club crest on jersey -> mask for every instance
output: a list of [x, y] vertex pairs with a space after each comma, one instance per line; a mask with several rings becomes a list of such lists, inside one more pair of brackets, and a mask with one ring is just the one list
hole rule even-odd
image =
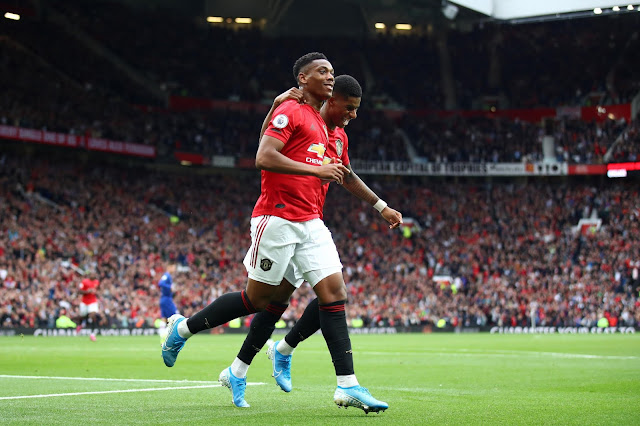
[[324, 154], [326, 150], [325, 146], [321, 143], [316, 143], [318, 144], [311, 144], [307, 151], [316, 153], [317, 157], [322, 158], [324, 158]]
[[271, 269], [273, 262], [270, 260], [265, 258], [261, 260], [260, 265], [261, 269], [265, 271], [269, 271]]
[[337, 154], [340, 158], [342, 156], [343, 150], [343, 143], [340, 138], [336, 140], [336, 146]]
[[279, 114], [272, 120], [273, 124], [273, 126], [279, 129], [286, 127], [289, 121], [287, 116], [284, 114]]

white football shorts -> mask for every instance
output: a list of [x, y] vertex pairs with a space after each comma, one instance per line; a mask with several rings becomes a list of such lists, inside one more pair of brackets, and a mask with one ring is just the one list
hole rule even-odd
[[325, 277], [341, 271], [342, 267], [337, 250], [329, 230], [321, 219], [315, 219], [304, 222], [294, 222], [275, 216], [265, 215], [251, 218], [251, 234], [252, 244], [244, 259], [244, 264], [251, 279], [272, 285], [279, 285], [284, 277], [297, 289], [305, 280], [313, 286]]
[[79, 306], [80, 310], [80, 315], [84, 317], [85, 316], [86, 316], [90, 313], [98, 313], [99, 311], [99, 306], [97, 302], [92, 303], [88, 304], [85, 304], [81, 302]]

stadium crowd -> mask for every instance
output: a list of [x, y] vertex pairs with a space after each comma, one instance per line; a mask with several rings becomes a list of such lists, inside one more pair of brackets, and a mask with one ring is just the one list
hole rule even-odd
[[[149, 109], [134, 108], [119, 99], [102, 96], [90, 86], [79, 86], [43, 65], [31, 54], [13, 44], [0, 42], [0, 79], [10, 94], [0, 99], [0, 124], [11, 125], [157, 146], [158, 157], [168, 158], [176, 151], [196, 152], [206, 156], [225, 155], [237, 158], [251, 158], [255, 154], [257, 134], [265, 113], [261, 108], [178, 111], [157, 108]], [[409, 161], [416, 157], [433, 162], [508, 162], [543, 161], [542, 138], [544, 131], [540, 124], [482, 116], [465, 118], [459, 115], [443, 118], [434, 115], [403, 114], [397, 119], [371, 107], [365, 98], [365, 105], [348, 129], [352, 144], [351, 158], [373, 161]], [[608, 120], [598, 123], [565, 118], [556, 122], [556, 161], [575, 163], [602, 163], [604, 155], [619, 135], [627, 130], [625, 145], [616, 148], [615, 159], [633, 160], [640, 151], [636, 129], [638, 120], [630, 124], [620, 120]]]
[[[445, 120], [425, 112], [445, 109], [437, 33], [400, 37], [382, 33], [365, 40], [317, 39], [298, 37], [266, 38], [258, 29], [235, 30], [193, 22], [192, 18], [158, 8], [142, 10], [122, 4], [116, 9], [110, 2], [56, 1], [41, 6], [46, 10], [16, 22], [4, 22], [0, 40], [0, 80], [8, 95], [0, 98], [0, 123], [156, 146], [161, 158], [172, 157], [174, 150], [251, 159], [255, 152], [256, 130], [260, 128], [266, 106], [275, 96], [292, 85], [288, 53], [306, 51], [309, 45], [328, 53], [338, 73], [348, 73], [358, 78], [366, 89], [359, 119], [348, 128], [355, 143], [352, 158], [377, 161], [412, 161], [417, 156], [428, 161], [513, 162], [542, 160], [541, 125], [486, 116], [471, 118], [458, 115]], [[638, 93], [637, 56], [633, 54], [638, 38], [633, 36], [640, 15], [514, 26], [486, 25], [467, 31], [446, 31], [459, 109], [479, 108], [476, 101], [486, 95], [508, 99], [500, 108], [573, 106], [628, 102]], [[575, 163], [597, 163], [629, 123], [611, 120], [600, 123], [563, 119], [558, 122], [556, 135], [557, 160]], [[125, 63], [166, 94], [248, 102], [249, 106], [181, 111], [167, 107], [115, 64]], [[630, 138], [615, 158], [636, 157], [640, 150], [636, 139]], [[82, 41], [91, 40], [118, 57], [115, 63]], [[400, 107], [407, 109], [403, 114], [387, 115], [382, 111]], [[608, 32], [609, 38], [595, 36], [596, 30]], [[388, 57], [404, 66], [389, 66]], [[584, 51], [594, 52], [585, 63]], [[52, 17], [59, 15], [65, 17], [63, 22]]]
[[[148, 77], [171, 92], [224, 99], [235, 98], [250, 101], [265, 99], [265, 91], [277, 93], [290, 84], [289, 59], [283, 52], [306, 51], [310, 45], [318, 46], [316, 50], [332, 53], [331, 59], [338, 72], [352, 74], [361, 81], [368, 71], [375, 75], [367, 91], [413, 109], [440, 108], [444, 106], [441, 73], [450, 72], [459, 98], [457, 108], [473, 109], [475, 99], [487, 95], [500, 95], [507, 99], [506, 107], [545, 107], [589, 105], [592, 93], [601, 93], [603, 104], [630, 102], [640, 88], [635, 71], [634, 36], [640, 20], [636, 13], [613, 16], [516, 25], [485, 23], [455, 30], [444, 23], [432, 23], [432, 28], [399, 37], [382, 32], [370, 38], [314, 37], [280, 37], [275, 41], [254, 27], [240, 31], [205, 23], [204, 19], [161, 8], [143, 9], [121, 4], [116, 8], [108, 1], [63, 0], [51, 2], [50, 7], [68, 17], [77, 27], [121, 56], [123, 60], [146, 73]], [[451, 59], [451, 70], [443, 71], [440, 55], [444, 53]], [[445, 50], [440, 50], [438, 44], [444, 42]], [[584, 52], [590, 52], [586, 61]]]
[[[542, 161], [543, 125], [491, 116], [438, 115], [452, 94], [457, 108], [476, 109], [487, 95], [498, 100], [499, 108], [577, 106], [628, 103], [639, 91], [637, 15], [517, 26], [487, 25], [464, 31], [438, 29], [407, 37], [379, 34], [369, 39], [282, 37], [275, 42], [254, 28], [241, 31], [207, 25], [157, 8], [142, 12], [123, 3], [126, 13], [105, 1], [43, 1], [20, 21], [3, 22], [0, 44], [0, 124], [153, 145], [161, 162], [177, 151], [252, 159], [266, 107], [273, 97], [292, 85], [290, 52], [306, 52], [311, 46], [328, 54], [338, 74], [348, 73], [359, 79], [366, 91], [358, 118], [348, 126], [351, 159], [375, 161], [495, 162]], [[640, 326], [639, 276], [640, 264], [640, 193], [631, 183], [576, 181], [470, 182], [452, 183], [435, 179], [366, 177], [366, 181], [409, 220], [403, 232], [390, 232], [372, 209], [333, 184], [324, 216], [341, 253], [349, 295], [349, 318], [370, 326], [437, 324], [441, 319], [453, 326], [516, 325], [591, 326], [604, 316], [612, 324]], [[178, 264], [175, 299], [181, 313], [191, 315], [220, 294], [244, 288], [246, 274], [241, 262], [249, 243], [249, 215], [259, 192], [259, 174], [238, 170], [225, 174], [181, 174], [148, 167], [118, 168], [100, 163], [0, 153], [0, 327], [53, 327], [62, 310], [79, 319], [81, 271], [95, 271], [99, 276], [100, 326], [149, 326], [159, 317], [157, 280], [169, 264]], [[640, 117], [629, 123], [612, 119], [597, 123], [562, 117], [553, 124], [556, 161], [589, 164], [640, 159]], [[135, 73], [166, 95], [231, 101], [228, 107], [185, 111], [169, 107], [130, 76]], [[296, 292], [283, 318], [289, 323], [299, 317], [314, 292], [305, 286]], [[603, 220], [601, 229], [576, 229], [579, 220], [594, 215]], [[454, 93], [445, 93], [444, 77], [452, 78]], [[449, 56], [452, 67], [448, 71], [440, 59]]]
[[[407, 226], [402, 232], [390, 231], [375, 211], [336, 185], [330, 190], [324, 217], [333, 234], [342, 259], [349, 296], [348, 320], [361, 319], [365, 326], [434, 325], [441, 319], [454, 326], [504, 325], [594, 326], [600, 317], [607, 317], [610, 325], [640, 326], [640, 300], [638, 295], [640, 257], [640, 193], [633, 183], [530, 182], [526, 183], [448, 183], [438, 180], [364, 178], [392, 206], [403, 212]], [[100, 326], [149, 326], [160, 316], [158, 280], [169, 263], [179, 264], [182, 272], [175, 274], [175, 300], [179, 310], [188, 317], [222, 293], [244, 289], [246, 273], [241, 262], [249, 245], [248, 220], [259, 191], [259, 173], [202, 175], [161, 172], [143, 168], [119, 168], [91, 162], [81, 165], [74, 161], [4, 154], [0, 161], [0, 327], [53, 327], [62, 308], [73, 318], [78, 318], [80, 270], [97, 272], [99, 281]], [[289, 323], [299, 317], [314, 293], [306, 286], [296, 292], [283, 319]], [[580, 218], [601, 218], [601, 228], [576, 229]]]

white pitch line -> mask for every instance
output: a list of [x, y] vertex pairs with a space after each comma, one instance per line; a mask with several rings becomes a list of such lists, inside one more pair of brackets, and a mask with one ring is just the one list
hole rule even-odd
[[145, 392], [169, 390], [192, 389], [217, 387], [222, 386], [219, 384], [217, 385], [205, 385], [193, 386], [171, 387], [158, 388], [136, 389], [117, 390], [105, 391], [78, 392], [70, 393], [47, 394], [35, 395], [28, 395], [4, 397], [0, 397], [0, 400], [13, 400], [18, 399], [41, 398], [55, 397], [68, 396], [91, 395], [103, 394], [118, 393]]
[[[533, 357], [551, 357], [564, 358], [618, 360], [631, 360], [640, 359], [640, 357], [636, 356], [603, 355], [583, 354], [562, 353], [550, 352], [518, 351], [493, 351], [489, 350], [485, 351], [478, 350], [474, 351], [467, 350], [453, 351], [445, 351], [433, 349], [425, 349], [419, 352], [414, 351], [396, 352], [364, 351], [357, 351], [357, 354], [379, 356], [390, 356], [399, 357], [409, 355], [423, 355], [427, 353], [434, 356], [484, 357], [514, 358]], [[304, 352], [317, 353], [325, 353], [322, 351], [307, 350]]]
[[[0, 397], [0, 400], [13, 400], [18, 399], [41, 398], [68, 396], [90, 395], [116, 393], [147, 392], [167, 390], [179, 390], [208, 388], [221, 387], [221, 383], [216, 383], [209, 381], [170, 380], [160, 379], [127, 379], [105, 378], [66, 377], [54, 376], [34, 376], [12, 375], [0, 375], [0, 378], [40, 379], [51, 380], [70, 380], [93, 381], [111, 381], [134, 382], [176, 383], [209, 383], [205, 385], [187, 386], [181, 386], [157, 388], [133, 389], [101, 391], [78, 392], [68, 393], [29, 395], [12, 396], [4, 397]], [[266, 383], [260, 382], [247, 382], [248, 386], [263, 385]]]
[[[0, 378], [9, 378], [32, 379], [66, 380], [95, 381], [110, 381], [133, 382], [171, 383], [180, 383], [178, 384], [195, 383], [208, 384], [217, 383], [217, 381], [205, 381], [183, 380], [155, 379], [141, 379], [119, 378], [102, 378], [80, 377], [45, 376], [14, 375], [0, 375]], [[261, 383], [253, 383], [256, 384], [263, 384]]]
[[520, 355], [521, 354], [529, 354], [532, 356], [542, 357], [547, 356], [553, 357], [568, 358], [601, 359], [624, 360], [636, 359], [640, 358], [636, 356], [612, 355], [601, 355], [587, 354], [569, 353], [547, 352], [521, 351], [505, 351], [506, 354]]

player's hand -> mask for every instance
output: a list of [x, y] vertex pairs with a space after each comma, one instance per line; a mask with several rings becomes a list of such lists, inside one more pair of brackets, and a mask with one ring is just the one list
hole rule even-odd
[[381, 212], [381, 214], [385, 220], [390, 223], [389, 228], [394, 229], [400, 226], [403, 222], [402, 214], [394, 209], [387, 206]]
[[304, 103], [303, 91], [295, 87], [293, 87], [282, 93], [275, 98], [273, 104], [275, 108], [287, 100], [294, 99], [300, 103]]
[[[329, 164], [337, 163], [342, 164], [342, 160], [339, 158], [335, 157], [331, 157], [330, 159], [330, 163]], [[321, 179], [322, 186], [323, 185], [328, 184], [332, 182], [334, 180], [325, 179]], [[325, 159], [326, 161], [326, 158]]]
[[318, 168], [317, 177], [323, 180], [334, 181], [342, 185], [344, 178], [344, 176], [350, 173], [349, 169], [340, 162], [337, 163], [333, 163], [325, 164], [319, 167]]

